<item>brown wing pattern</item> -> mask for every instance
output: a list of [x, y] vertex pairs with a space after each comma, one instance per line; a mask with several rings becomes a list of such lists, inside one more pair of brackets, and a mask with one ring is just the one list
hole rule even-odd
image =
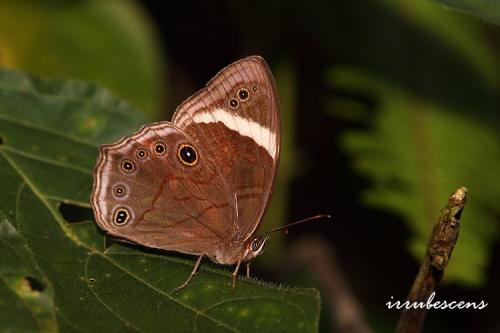
[[[112, 235], [132, 241], [146, 246], [192, 254], [215, 253], [219, 245], [223, 240], [232, 238], [235, 226], [228, 224], [235, 221], [235, 209], [232, 202], [227, 199], [228, 187], [213, 160], [203, 148], [170, 123], [165, 122], [146, 126], [130, 137], [126, 138], [115, 144], [102, 146], [96, 171], [92, 201], [98, 225]], [[189, 166], [182, 163], [178, 155], [178, 148], [184, 144], [191, 144], [196, 150], [198, 159], [195, 165]]]
[[237, 232], [234, 240], [246, 240], [253, 234], [264, 214], [269, 202], [278, 166], [280, 145], [280, 130], [278, 98], [275, 82], [265, 61], [260, 57], [252, 56], [233, 63], [220, 72], [201, 90], [179, 106], [173, 118], [173, 123], [205, 148], [227, 181], [234, 204], [237, 209]]

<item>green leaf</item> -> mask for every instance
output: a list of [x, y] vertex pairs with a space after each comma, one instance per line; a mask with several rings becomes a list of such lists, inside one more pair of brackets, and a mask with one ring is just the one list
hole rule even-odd
[[[301, 165], [295, 161], [296, 152], [293, 150], [296, 146], [294, 142], [295, 134], [296, 113], [297, 111], [294, 104], [297, 84], [296, 79], [296, 69], [294, 65], [289, 62], [283, 61], [273, 68], [273, 72], [276, 80], [280, 98], [280, 110], [281, 122], [286, 125], [281, 127], [281, 147], [279, 169], [276, 184], [273, 191], [271, 204], [267, 213], [265, 219], [262, 223], [268, 230], [290, 222], [287, 218], [289, 196], [292, 181], [299, 171], [296, 165]], [[284, 238], [277, 237], [267, 244], [266, 253], [259, 262], [260, 265], [274, 266], [277, 260], [286, 255], [285, 251]]]
[[496, 0], [434, 0], [449, 7], [481, 18], [489, 22], [499, 25], [500, 23], [500, 2]]
[[33, 256], [24, 239], [5, 215], [0, 211], [0, 255], [3, 259], [0, 268], [0, 326], [2, 330], [14, 332], [18, 331], [29, 332], [35, 331], [50, 332], [57, 328], [57, 324], [52, 300], [53, 296], [52, 289], [42, 292], [33, 288], [32, 283], [36, 282], [47, 283], [43, 275], [34, 264]]
[[138, 106], [150, 116], [158, 119], [164, 94], [162, 85], [165, 74], [160, 50], [152, 25], [135, 1], [125, 0], [35, 1], [19, 1], [7, 0], [0, 3], [0, 66], [6, 68], [17, 68], [41, 75], [82, 79], [97, 82], [104, 85], [123, 98]]
[[408, 222], [413, 234], [409, 246], [418, 261], [423, 257], [429, 236], [442, 208], [450, 193], [460, 186], [467, 186], [469, 190], [468, 202], [462, 218], [460, 236], [445, 275], [446, 279], [471, 286], [482, 285], [486, 280], [491, 246], [496, 239], [499, 231], [496, 219], [499, 213], [497, 199], [500, 194], [498, 183], [498, 171], [500, 167], [500, 149], [496, 122], [488, 122], [477, 114], [464, 113], [426, 99], [369, 73], [346, 68], [336, 68], [329, 76], [334, 86], [371, 96], [376, 102], [377, 108], [359, 118], [370, 119], [371, 131], [350, 130], [344, 134], [343, 147], [353, 158], [355, 169], [370, 178], [372, 185], [364, 194], [363, 200], [370, 205], [386, 208], [398, 213]]
[[[475, 20], [465, 20], [459, 15], [453, 15], [441, 9], [439, 5], [428, 1], [408, 1], [404, 2], [387, 0], [382, 0], [381, 4], [385, 5], [388, 10], [396, 11], [400, 18], [405, 20], [423, 36], [403, 36], [399, 37], [412, 37], [416, 39], [411, 42], [422, 48], [422, 39], [429, 38], [438, 45], [431, 45], [435, 58], [427, 59], [423, 56], [427, 54], [425, 50], [414, 48], [409, 56], [419, 59], [419, 65], [424, 66], [420, 69], [426, 74], [431, 69], [450, 76], [450, 69], [444, 65], [464, 66], [459, 73], [464, 75], [469, 67], [473, 69], [473, 79], [480, 80], [482, 84], [497, 84], [498, 78], [493, 69], [498, 65], [497, 58], [493, 52], [488, 41], [481, 32], [481, 27]], [[394, 53], [400, 58], [404, 53], [402, 49]], [[376, 48], [377, 54], [383, 53], [383, 49]], [[399, 47], [403, 47], [400, 40], [398, 42]], [[440, 52], [447, 52], [444, 57]], [[441, 87], [441, 94], [446, 90]], [[407, 60], [401, 59], [406, 65]], [[455, 100], [459, 101], [458, 97], [454, 96]], [[379, 42], [375, 39], [374, 43]], [[430, 66], [435, 62], [434, 66]]]
[[288, 331], [317, 331], [319, 318], [319, 295], [315, 289], [286, 288], [240, 277], [234, 292], [230, 285], [230, 272], [205, 263], [188, 286], [180, 291], [174, 291], [189, 275], [194, 261], [175, 254], [165, 254], [116, 243], [106, 248], [103, 234], [92, 221], [68, 222], [61, 213], [62, 207], [78, 206], [88, 210], [93, 170], [99, 144], [112, 142], [130, 133], [146, 122], [142, 114], [101, 88], [81, 82], [40, 79], [11, 71], [0, 71], [0, 207], [0, 254], [3, 258], [0, 264], [0, 327], [13, 331], [116, 332], [201, 331], [267, 332]]

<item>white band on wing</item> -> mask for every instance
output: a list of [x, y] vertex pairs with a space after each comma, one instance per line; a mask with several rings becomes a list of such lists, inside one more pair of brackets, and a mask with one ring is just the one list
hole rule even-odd
[[272, 133], [269, 129], [249, 119], [238, 116], [219, 108], [217, 108], [210, 112], [195, 113], [192, 117], [194, 123], [211, 123], [222, 122], [227, 127], [232, 130], [237, 131], [240, 135], [248, 137], [252, 139], [260, 146], [267, 150], [273, 159], [276, 158], [277, 146], [276, 137], [276, 133]]

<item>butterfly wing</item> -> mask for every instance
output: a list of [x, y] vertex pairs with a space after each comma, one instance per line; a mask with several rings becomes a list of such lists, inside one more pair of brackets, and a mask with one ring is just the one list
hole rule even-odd
[[[98, 225], [110, 234], [145, 246], [194, 254], [206, 254], [217, 262], [231, 264], [240, 260], [244, 244], [257, 228], [267, 208], [275, 179], [279, 157], [280, 128], [276, 87], [271, 72], [261, 57], [249, 57], [227, 66], [209, 82], [206, 87], [181, 104], [174, 115], [172, 123], [166, 122], [146, 126], [133, 135], [113, 145], [102, 145], [95, 175], [92, 202]], [[187, 164], [182, 161], [180, 150], [185, 144], [193, 148], [197, 157], [196, 163], [191, 164], [192, 154], [187, 156]]]
[[[236, 225], [229, 225], [235, 221], [235, 209], [233, 203], [227, 200], [228, 187], [227, 183], [218, 171], [213, 159], [208, 157], [202, 146], [195, 143], [190, 137], [168, 122], [164, 122], [146, 126], [133, 135], [115, 144], [101, 146], [98, 163], [96, 167], [92, 201], [97, 223], [111, 235], [150, 247], [177, 251], [190, 254], [214, 254], [222, 241], [232, 238]], [[192, 150], [188, 164], [182, 160], [180, 153], [181, 147], [193, 147], [196, 159], [194, 163]]]
[[180, 105], [173, 117], [173, 123], [197, 142], [213, 157], [215, 163], [228, 184], [231, 198], [235, 203], [237, 215], [237, 239], [246, 240], [254, 233], [267, 209], [270, 199], [278, 167], [280, 148], [280, 125], [278, 96], [276, 86], [270, 70], [266, 63], [261, 57], [251, 56], [231, 64], [218, 73], [204, 88]]

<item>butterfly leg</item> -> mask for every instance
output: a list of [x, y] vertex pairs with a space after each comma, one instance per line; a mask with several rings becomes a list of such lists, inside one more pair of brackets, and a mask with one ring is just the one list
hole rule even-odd
[[242, 258], [240, 258], [237, 263], [236, 267], [232, 274], [232, 286], [233, 290], [234, 290], [236, 283], [236, 279], [242, 260]]
[[250, 262], [247, 262], [246, 265], [246, 276], [249, 280], [250, 278]]
[[175, 289], [175, 290], [179, 290], [185, 287], [189, 283], [192, 278], [196, 273], [199, 266], [204, 255], [204, 253], [202, 253], [198, 258], [195, 264], [191, 273], [185, 282]]

